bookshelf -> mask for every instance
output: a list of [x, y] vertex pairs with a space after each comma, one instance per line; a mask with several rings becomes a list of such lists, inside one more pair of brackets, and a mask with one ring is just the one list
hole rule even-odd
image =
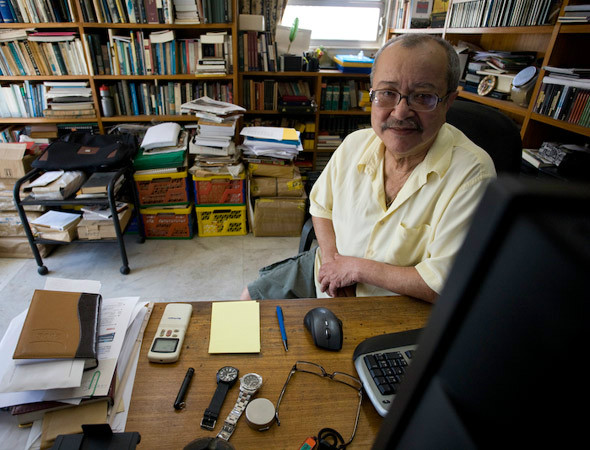
[[[430, 33], [439, 35], [456, 45], [461, 41], [472, 43], [486, 50], [527, 51], [535, 51], [541, 66], [590, 68], [590, 61], [582, 50], [590, 46], [590, 24], [566, 24], [556, 21], [553, 25], [505, 26], [482, 27], [478, 26], [467, 27], [451, 26], [458, 23], [452, 16], [453, 6], [464, 7], [469, 1], [450, 0], [448, 7], [448, 12], [443, 28], [417, 28], [413, 29], [395, 28], [389, 29], [389, 37], [405, 33]], [[543, 142], [550, 140], [582, 144], [590, 138], [590, 128], [571, 123], [534, 112], [535, 102], [540, 92], [545, 70], [540, 70], [528, 107], [522, 107], [509, 100], [502, 100], [484, 96], [462, 90], [458, 96], [496, 108], [513, 118], [521, 127], [521, 136], [524, 147], [538, 148]], [[564, 8], [569, 5], [576, 5], [588, 3], [582, 0], [564, 0], [561, 4], [554, 2], [559, 8], [557, 16], [563, 15]]]
[[[224, 6], [223, 10], [202, 13], [200, 23], [186, 23], [191, 19], [179, 20], [174, 15], [173, 0], [145, 0], [102, 2], [82, 0], [60, 0], [50, 3], [65, 16], [64, 9], [68, 11], [72, 20], [55, 21], [55, 14], [47, 21], [0, 23], [0, 32], [11, 31], [15, 32], [33, 29], [37, 32], [71, 32], [79, 42], [75, 48], [84, 55], [78, 59], [71, 59], [84, 71], [64, 75], [49, 71], [38, 73], [29, 71], [13, 73], [1, 72], [0, 86], [22, 86], [21, 92], [29, 86], [42, 86], [44, 82], [86, 82], [92, 93], [91, 100], [95, 116], [78, 118], [76, 113], [57, 117], [46, 117], [38, 113], [36, 117], [16, 117], [3, 115], [0, 119], [0, 127], [42, 123], [82, 125], [93, 122], [99, 132], [103, 133], [110, 127], [118, 123], [164, 121], [195, 122], [193, 114], [180, 114], [179, 103], [204, 94], [225, 101], [233, 101], [237, 83], [237, 0], [214, 3]], [[198, 42], [203, 35], [225, 35], [224, 49], [227, 70], [210, 73], [197, 73], [186, 66], [196, 62]], [[115, 114], [107, 118], [103, 113], [99, 89], [104, 85], [108, 87], [115, 102]], [[116, 9], [108, 12], [97, 5], [114, 5]], [[141, 54], [141, 43], [148, 45], [150, 53]], [[63, 50], [64, 58], [75, 58], [74, 53]], [[157, 45], [152, 42], [157, 35], [165, 35]], [[0, 46], [7, 47], [9, 43], [0, 41]], [[149, 15], [152, 5], [157, 13]], [[190, 42], [194, 48], [190, 50], [185, 47]], [[135, 6], [133, 15], [128, 5]], [[172, 43], [166, 38], [171, 36], [175, 39]], [[34, 94], [24, 93], [32, 99]], [[203, 0], [200, 4], [212, 4]], [[97, 57], [103, 60], [99, 66]], [[147, 61], [152, 62], [149, 70]]]
[[[247, 109], [244, 118], [245, 123], [261, 124], [271, 126], [291, 126], [302, 132], [303, 154], [300, 159], [301, 170], [321, 170], [342, 138], [359, 127], [370, 126], [370, 112], [358, 105], [359, 91], [365, 91], [368, 96], [369, 82], [369, 74], [343, 73], [336, 70], [321, 70], [317, 72], [294, 71], [284, 72], [239, 71], [238, 92], [239, 104]], [[279, 103], [282, 87], [296, 84], [305, 86], [303, 94], [310, 97], [312, 101], [311, 106], [293, 104], [285, 106]], [[326, 100], [326, 94], [330, 86], [338, 88], [338, 94], [331, 94]], [[264, 92], [271, 92], [272, 101], [263, 102]], [[256, 94], [255, 86], [259, 86], [258, 96], [262, 95], [262, 102], [255, 103]]]

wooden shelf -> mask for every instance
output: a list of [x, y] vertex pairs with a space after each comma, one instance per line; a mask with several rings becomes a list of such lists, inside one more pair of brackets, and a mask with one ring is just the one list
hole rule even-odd
[[[236, 98], [238, 76], [237, 71], [237, 22], [239, 13], [238, 0], [231, 0], [233, 20], [229, 23], [193, 24], [145, 23], [99, 23], [82, 21], [82, 4], [91, 7], [101, 2], [89, 2], [81, 0], [67, 1], [73, 10], [71, 15], [80, 20], [71, 22], [27, 23], [1, 23], [0, 29], [11, 30], [34, 29], [38, 31], [59, 30], [75, 31], [81, 40], [84, 48], [85, 61], [88, 72], [91, 74], [92, 56], [84, 38], [90, 34], [98, 34], [105, 40], [108, 30], [116, 30], [116, 34], [120, 34], [144, 30], [146, 36], [149, 31], [172, 30], [176, 31], [177, 49], [176, 56], [180, 59], [178, 39], [197, 37], [204, 33], [211, 31], [226, 32], [230, 37], [232, 45], [231, 61], [235, 70], [229, 74], [189, 74], [181, 73], [174, 75], [70, 75], [62, 76], [52, 75], [0, 76], [0, 83], [20, 83], [27, 81], [40, 84], [46, 81], [87, 81], [93, 92], [92, 96], [97, 116], [90, 118], [78, 118], [70, 117], [0, 118], [0, 124], [56, 123], [96, 123], [100, 132], [104, 133], [104, 126], [122, 122], [137, 122], [168, 121], [196, 122], [197, 118], [193, 115], [131, 115], [108, 117], [103, 117], [98, 89], [103, 84], [111, 85], [122, 80], [138, 83], [173, 82], [189, 83], [218, 82], [232, 85], [231, 95]], [[180, 69], [178, 58], [177, 62]]]
[[481, 96], [477, 94], [461, 90], [460, 89], [459, 95], [460, 97], [490, 106], [514, 114], [525, 117], [527, 113], [527, 109], [520, 106], [511, 101], [497, 99], [490, 97]]
[[[590, 24], [565, 24], [557, 22], [553, 25], [506, 27], [493, 27], [453, 28], [447, 27], [448, 20], [444, 28], [435, 30], [446, 39], [455, 45], [462, 41], [466, 41], [486, 50], [517, 51], [536, 51], [539, 61], [538, 66], [550, 65], [560, 67], [590, 67], [590, 61], [587, 56], [587, 48], [590, 48]], [[531, 103], [528, 108], [524, 108], [511, 101], [482, 96], [460, 89], [459, 97], [499, 109], [511, 117], [521, 125], [521, 135], [524, 146], [537, 146], [546, 141], [562, 139], [576, 141], [590, 137], [590, 128], [572, 124], [533, 112], [533, 105], [539, 94], [542, 84], [542, 77], [536, 83], [531, 98]], [[433, 29], [389, 29], [389, 36], [405, 33], [433, 33]], [[563, 8], [569, 4], [579, 4], [584, 2], [574, 0], [564, 0], [561, 5], [559, 15], [563, 15]], [[448, 7], [448, 11], [452, 11], [452, 0]], [[542, 70], [539, 77], [545, 75]]]

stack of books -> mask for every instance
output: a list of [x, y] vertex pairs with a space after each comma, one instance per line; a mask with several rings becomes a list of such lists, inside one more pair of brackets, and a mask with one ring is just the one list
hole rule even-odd
[[203, 74], [225, 74], [230, 73], [232, 52], [230, 46], [231, 40], [227, 32], [207, 32], [201, 36], [198, 45], [198, 55], [197, 60], [196, 73]]
[[83, 117], [96, 117], [92, 95], [92, 90], [88, 86], [88, 81], [69, 81], [65, 82], [55, 81], [47, 81], [42, 84], [48, 89], [45, 95], [47, 102], [47, 108], [43, 110], [44, 117], [68, 117], [72, 118]]
[[564, 7], [564, 15], [559, 17], [558, 21], [562, 23], [590, 23], [590, 4], [581, 4], [579, 5], [568, 5]]
[[[89, 177], [76, 193], [76, 199], [99, 198], [106, 198], [108, 193], [108, 185], [116, 174], [116, 172], [95, 172], [89, 176]], [[124, 177], [120, 176], [114, 183], [114, 190], [113, 194], [116, 194], [124, 182]]]

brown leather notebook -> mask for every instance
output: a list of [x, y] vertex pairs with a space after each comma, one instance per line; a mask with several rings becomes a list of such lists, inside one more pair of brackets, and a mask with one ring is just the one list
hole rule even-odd
[[12, 359], [47, 359], [80, 358], [85, 359], [85, 370], [98, 366], [97, 355], [100, 305], [102, 298], [100, 294], [80, 293], [43, 290], [35, 290], [14, 354]]

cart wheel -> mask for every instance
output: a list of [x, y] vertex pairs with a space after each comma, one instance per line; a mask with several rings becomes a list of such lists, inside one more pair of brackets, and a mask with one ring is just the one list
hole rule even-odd
[[38, 267], [38, 273], [41, 275], [45, 275], [49, 272], [48, 271], [47, 267], [43, 265]]
[[126, 275], [130, 273], [130, 270], [128, 266], [121, 266], [120, 271], [120, 273]]
[[137, 241], [138, 243], [143, 244], [145, 241], [146, 240], [145, 237], [138, 237]]

